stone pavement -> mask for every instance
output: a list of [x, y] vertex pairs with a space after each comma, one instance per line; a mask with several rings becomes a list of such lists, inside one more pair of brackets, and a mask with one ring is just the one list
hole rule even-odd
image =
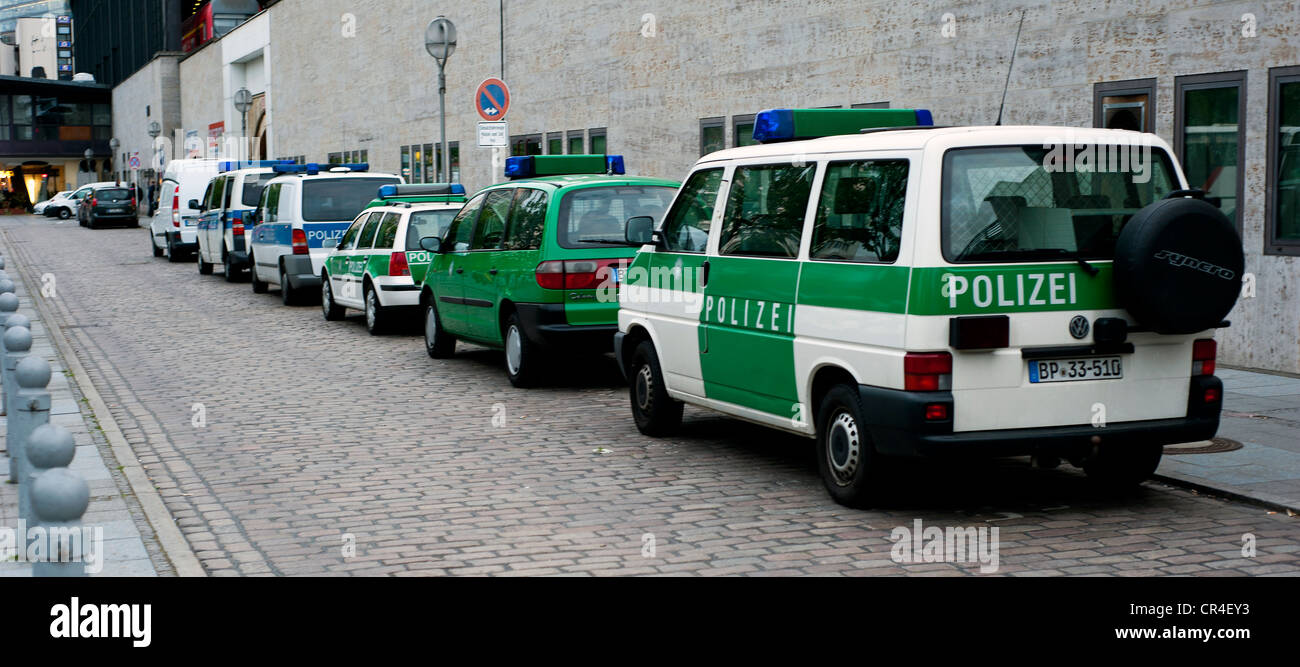
[[[162, 554], [151, 554], [141, 533], [150, 534], [147, 523], [141, 520], [139, 510], [131, 507], [125, 485], [114, 474], [105, 458], [115, 466], [115, 461], [107, 452], [102, 435], [95, 434], [96, 422], [74, 386], [23, 281], [11, 254], [5, 253], [8, 276], [15, 284], [20, 303], [19, 312], [32, 320], [32, 353], [49, 361], [53, 373], [48, 387], [51, 394], [51, 423], [62, 426], [73, 434], [77, 446], [75, 457], [70, 467], [88, 482], [92, 500], [83, 518], [83, 526], [102, 529], [102, 560], [99, 567], [87, 565], [88, 576], [155, 576], [160, 573], [171, 574], [165, 561], [154, 563]], [[0, 528], [18, 530], [18, 485], [0, 482]], [[0, 562], [0, 576], [31, 576], [31, 564], [14, 556]], [[8, 480], [9, 460], [6, 449], [0, 456], [0, 480]], [[0, 444], [7, 432], [7, 419], [0, 416]]]
[[1168, 481], [1192, 485], [1212, 492], [1288, 508], [1300, 514], [1300, 378], [1219, 367], [1216, 373], [1224, 382], [1224, 411], [1218, 436], [1240, 442], [1243, 448], [1233, 451], [1208, 454], [1166, 455], [1157, 473]]

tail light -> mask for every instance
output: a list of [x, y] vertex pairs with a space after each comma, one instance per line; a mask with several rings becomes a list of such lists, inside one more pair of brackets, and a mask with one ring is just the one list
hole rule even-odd
[[388, 276], [410, 276], [411, 274], [405, 251], [398, 252], [393, 252], [390, 258]]
[[133, 208], [137, 207], [137, 200], [135, 196], [132, 196], [131, 200], [130, 201], [130, 206]]
[[90, 200], [90, 205], [92, 208], [97, 206], [98, 202], [96, 197], [92, 197]]
[[1194, 341], [1193, 350], [1193, 356], [1191, 376], [1213, 375], [1216, 367], [1217, 343], [1212, 339], [1202, 339]]
[[904, 356], [904, 389], [908, 391], [938, 391], [951, 389], [952, 371], [952, 355], [944, 351], [937, 353], [909, 353]]
[[294, 255], [302, 255], [309, 254], [309, 248], [305, 231], [301, 229], [292, 229], [292, 250]]
[[546, 261], [538, 265], [535, 273], [538, 284], [545, 289], [595, 289], [611, 278], [619, 262], [626, 260], [610, 259], [592, 259], [590, 260]]
[[565, 274], [563, 261], [546, 261], [538, 265], [535, 272], [536, 280], [540, 287], [547, 289], [564, 289], [564, 278]]
[[925, 405], [925, 417], [926, 421], [948, 421], [950, 413], [948, 403], [933, 403]]
[[179, 188], [178, 186], [174, 192], [172, 207], [172, 218], [173, 226], [177, 228], [181, 227], [181, 215], [179, 209]]
[[245, 233], [245, 229], [241, 213], [232, 214], [232, 232], [233, 236], [240, 237], [244, 236]]

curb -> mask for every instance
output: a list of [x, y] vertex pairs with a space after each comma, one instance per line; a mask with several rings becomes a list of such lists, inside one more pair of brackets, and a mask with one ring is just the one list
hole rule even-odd
[[[207, 577], [206, 572], [131, 448], [102, 398], [97, 391], [39, 291], [31, 291], [32, 280], [30, 263], [23, 261], [12, 269], [6, 267], [7, 272], [17, 271], [27, 288], [30, 299], [41, 315], [42, 321], [61, 358], [89, 404], [92, 414], [98, 422], [117, 462], [153, 529], [159, 544], [180, 577]], [[10, 237], [8, 230], [0, 230], [11, 258], [20, 252]]]
[[1300, 503], [1269, 494], [1247, 495], [1238, 491], [1172, 473], [1166, 474], [1155, 474], [1150, 478], [1153, 480], [1223, 498], [1293, 515], [1300, 515]]

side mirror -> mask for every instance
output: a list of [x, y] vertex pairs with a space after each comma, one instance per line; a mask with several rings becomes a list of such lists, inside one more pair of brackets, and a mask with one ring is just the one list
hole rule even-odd
[[424, 250], [435, 254], [441, 252], [441, 239], [437, 237], [425, 237], [420, 240], [419, 246]]
[[198, 199], [190, 199], [187, 205], [188, 208], [196, 210], [200, 210], [201, 209]]
[[649, 216], [638, 216], [627, 220], [625, 233], [627, 242], [632, 245], [640, 246], [654, 242], [654, 219]]

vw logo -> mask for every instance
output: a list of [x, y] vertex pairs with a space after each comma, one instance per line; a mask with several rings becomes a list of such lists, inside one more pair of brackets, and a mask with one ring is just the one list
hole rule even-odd
[[1069, 333], [1076, 339], [1083, 339], [1088, 336], [1090, 329], [1090, 323], [1088, 319], [1081, 315], [1077, 315], [1069, 322]]

